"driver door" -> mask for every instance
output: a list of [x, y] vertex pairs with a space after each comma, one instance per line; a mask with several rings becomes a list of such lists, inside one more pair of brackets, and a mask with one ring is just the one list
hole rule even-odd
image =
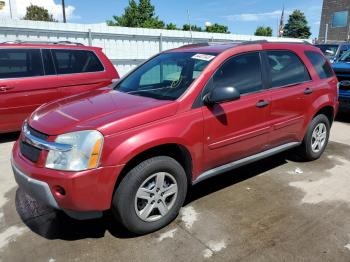
[[204, 164], [205, 170], [209, 170], [263, 151], [267, 145], [270, 128], [268, 121], [268, 116], [270, 112], [270, 99], [264, 90], [260, 52], [253, 52], [232, 57], [228, 60], [217, 70], [212, 79], [212, 88], [221, 88], [230, 86], [234, 87], [240, 92], [241, 96], [239, 100], [203, 107], [204, 123], [205, 127]]

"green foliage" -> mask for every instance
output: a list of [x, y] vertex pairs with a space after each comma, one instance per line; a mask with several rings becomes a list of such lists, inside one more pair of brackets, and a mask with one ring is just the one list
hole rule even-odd
[[210, 26], [207, 26], [205, 31], [207, 32], [214, 33], [231, 33], [228, 31], [228, 27], [224, 25], [221, 25], [217, 23], [214, 24]]
[[[147, 28], [165, 29], [172, 30], [181, 30], [173, 23], [165, 24], [155, 13], [155, 7], [152, 5], [151, 0], [138, 0], [140, 1], [133, 0], [129, 0], [129, 4], [125, 9], [123, 14], [120, 16], [113, 16], [113, 20], [108, 20], [107, 23], [110, 26], [136, 27]], [[203, 31], [217, 33], [229, 33], [227, 26], [222, 25], [215, 23], [204, 30], [200, 27], [195, 25], [191, 25], [191, 28], [192, 31], [203, 32]], [[182, 26], [182, 30], [189, 31], [190, 29], [190, 24], [186, 24]]]
[[283, 36], [286, 37], [296, 38], [307, 39], [311, 36], [310, 28], [307, 21], [305, 16], [304, 13], [299, 10], [295, 10], [289, 17], [289, 19], [287, 23], [284, 28], [284, 31]]
[[166, 25], [166, 29], [169, 30], [179, 30], [176, 25], [177, 24], [171, 23], [170, 23]]
[[113, 16], [113, 20], [106, 21], [109, 26], [137, 27], [148, 28], [154, 28], [161, 29], [165, 27], [164, 21], [159, 20], [158, 16], [155, 15], [155, 7], [151, 4], [151, 0], [140, 0], [138, 4], [135, 0], [129, 0], [129, 5], [125, 8], [123, 16]]
[[273, 31], [271, 27], [267, 27], [259, 26], [256, 30], [254, 34], [256, 36], [272, 36]]
[[48, 10], [42, 7], [41, 7], [31, 4], [28, 8], [27, 6], [26, 14], [23, 18], [23, 20], [43, 21], [55, 22], [58, 22], [53, 18], [52, 14], [49, 14]]
[[191, 26], [188, 24], [184, 24], [182, 30], [185, 31], [190, 31], [190, 29], [191, 27], [191, 30], [197, 32], [201, 32], [203, 31], [202, 28], [195, 25], [191, 25]]

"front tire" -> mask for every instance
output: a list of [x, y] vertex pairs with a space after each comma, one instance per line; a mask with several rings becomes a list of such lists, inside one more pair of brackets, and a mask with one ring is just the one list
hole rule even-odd
[[157, 230], [167, 225], [175, 219], [184, 202], [187, 191], [187, 176], [182, 166], [175, 159], [165, 156], [159, 156], [143, 161], [131, 170], [123, 179], [117, 188], [113, 198], [113, 205], [112, 210], [114, 215], [126, 229], [136, 234], [146, 234]]
[[330, 130], [330, 123], [328, 118], [324, 114], [317, 115], [311, 122], [304, 139], [299, 149], [299, 154], [304, 160], [308, 161], [312, 161], [317, 159], [321, 157], [327, 146], [329, 140]]

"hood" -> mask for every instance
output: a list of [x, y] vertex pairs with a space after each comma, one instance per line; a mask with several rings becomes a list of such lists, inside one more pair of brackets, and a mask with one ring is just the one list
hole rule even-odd
[[105, 135], [113, 134], [131, 128], [158, 120], [175, 114], [177, 109], [177, 103], [172, 101], [166, 101], [132, 95], [109, 89], [101, 89], [56, 101], [42, 106], [35, 111], [29, 119], [29, 123], [31, 127], [43, 133], [50, 135], [57, 135], [75, 131], [92, 129], [101, 131]]
[[350, 63], [344, 62], [337, 62], [333, 64], [332, 63], [332, 67], [335, 72], [339, 72], [350, 73]]

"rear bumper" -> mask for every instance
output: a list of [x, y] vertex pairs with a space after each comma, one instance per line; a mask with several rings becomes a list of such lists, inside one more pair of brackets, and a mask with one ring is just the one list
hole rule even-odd
[[[33, 163], [21, 155], [18, 142], [16, 142], [13, 149], [12, 156], [12, 165], [15, 178], [19, 186], [30, 195], [34, 198], [56, 209], [60, 209], [64, 211], [69, 215], [75, 218], [80, 218], [81, 216], [76, 217], [75, 214], [83, 212], [89, 218], [89, 214], [99, 213], [106, 210], [110, 209], [115, 185], [119, 174], [123, 166], [101, 167], [96, 169], [79, 172], [71, 172], [52, 170]], [[57, 189], [58, 187], [63, 188], [65, 192], [63, 196]]]
[[349, 110], [350, 108], [350, 92], [349, 92], [345, 94], [343, 94], [341, 93], [339, 97], [339, 109], [342, 110], [346, 109]]

